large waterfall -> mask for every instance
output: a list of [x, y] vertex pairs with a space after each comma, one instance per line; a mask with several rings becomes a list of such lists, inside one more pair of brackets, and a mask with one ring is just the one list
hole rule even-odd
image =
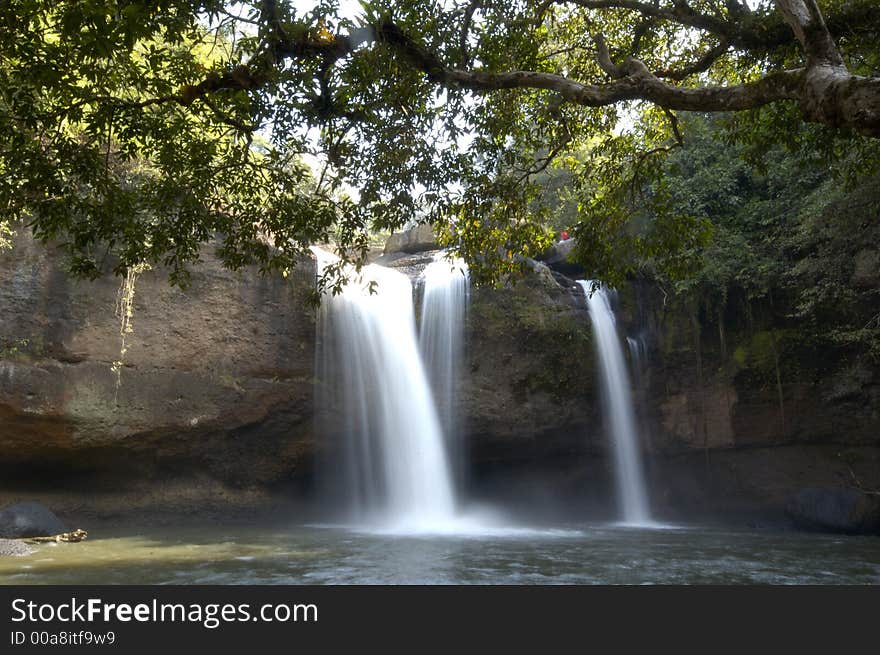
[[[412, 531], [444, 530], [454, 518], [456, 502], [442, 429], [417, 342], [411, 281], [404, 274], [372, 264], [358, 273], [349, 270], [350, 279], [338, 295], [325, 294], [319, 318], [321, 355], [318, 363], [323, 411], [338, 419], [332, 431], [344, 442], [334, 458], [354, 520], [393, 530]], [[316, 249], [320, 272], [334, 257]]]
[[442, 426], [445, 433], [456, 479], [462, 481], [464, 466], [464, 451], [456, 406], [456, 391], [460, 386], [461, 366], [464, 350], [464, 325], [469, 285], [467, 266], [461, 258], [448, 259], [444, 253], [440, 253], [424, 270], [424, 290], [422, 300], [419, 341], [428, 375], [433, 389]]
[[630, 382], [617, 329], [609, 290], [601, 286], [593, 290], [593, 281], [578, 280], [578, 284], [584, 289], [593, 329], [595, 345], [602, 378], [602, 394], [605, 419], [610, 429], [616, 473], [616, 479], [625, 523], [636, 525], [650, 524], [651, 520], [631, 394]]

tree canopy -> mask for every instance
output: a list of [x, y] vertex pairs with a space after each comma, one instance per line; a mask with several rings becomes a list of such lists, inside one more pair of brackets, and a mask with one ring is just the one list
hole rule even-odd
[[672, 273], [706, 236], [704, 216], [673, 211], [662, 159], [684, 139], [677, 112], [724, 113], [730, 137], [760, 153], [767, 142], [822, 143], [832, 159], [846, 149], [859, 170], [876, 162], [880, 120], [880, 7], [872, 0], [580, 0], [367, 1], [341, 10], [336, 0], [308, 3], [273, 0], [232, 3], [215, 0], [5, 0], [0, 15], [0, 241], [10, 226], [25, 221], [39, 238], [66, 244], [74, 271], [88, 276], [150, 262], [168, 265], [176, 282], [185, 282], [187, 265], [198, 259], [201, 244], [220, 238], [219, 255], [232, 269], [256, 260], [265, 270], [288, 269], [315, 243], [332, 241], [348, 261], [363, 262], [371, 231], [396, 229], [414, 220], [432, 221], [443, 239], [469, 260], [476, 280], [491, 280], [547, 246], [552, 237], [547, 227], [559, 195], [547, 192], [546, 172], [563, 169], [569, 177], [581, 258], [596, 274], [613, 280], [625, 271], [622, 255], [647, 256]]

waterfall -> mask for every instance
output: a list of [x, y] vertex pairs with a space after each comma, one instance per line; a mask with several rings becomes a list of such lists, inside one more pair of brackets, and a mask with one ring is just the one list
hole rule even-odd
[[[346, 502], [354, 519], [388, 529], [428, 532], [449, 524], [455, 514], [455, 499], [442, 429], [418, 348], [411, 283], [407, 276], [387, 268], [373, 265], [364, 267], [359, 273], [349, 269], [349, 281], [337, 295], [325, 294], [318, 319], [319, 343], [318, 371], [320, 387], [318, 405], [342, 442], [338, 453], [334, 453], [334, 468], [339, 470]], [[319, 273], [336, 259], [327, 253], [313, 248], [318, 260]]]
[[638, 337], [626, 337], [628, 348], [636, 371], [641, 371], [641, 362], [647, 350], [644, 338], [640, 336]]
[[593, 329], [596, 351], [600, 366], [604, 415], [610, 429], [616, 473], [616, 479], [625, 523], [636, 525], [650, 524], [651, 520], [643, 472], [629, 379], [617, 330], [609, 290], [601, 286], [592, 291], [593, 281], [578, 280], [578, 283], [584, 291]]
[[632, 337], [627, 336], [626, 339], [630, 355], [630, 359], [635, 380], [635, 386], [638, 390], [642, 390], [643, 380], [643, 369], [647, 354], [647, 345], [644, 336]]
[[460, 387], [461, 364], [464, 352], [464, 325], [469, 289], [468, 268], [461, 258], [449, 260], [442, 252], [425, 269], [423, 274], [424, 286], [422, 301], [419, 340], [422, 354], [434, 394], [442, 427], [447, 439], [449, 452], [456, 478], [462, 482], [464, 466], [464, 449], [461, 440], [461, 431], [456, 410], [456, 390]]

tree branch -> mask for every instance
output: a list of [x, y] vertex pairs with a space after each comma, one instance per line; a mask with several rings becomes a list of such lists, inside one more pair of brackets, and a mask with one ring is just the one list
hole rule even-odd
[[216, 117], [224, 123], [241, 131], [250, 133], [256, 131], [256, 126], [255, 126], [233, 118], [221, 111], [207, 96], [202, 96], [201, 101], [212, 110]]
[[800, 43], [807, 57], [808, 66], [827, 65], [838, 67], [843, 67], [844, 63], [815, 0], [775, 0], [776, 5], [782, 13], [797, 39]]
[[[762, 52], [795, 42], [796, 38], [781, 13], [760, 15], [751, 11], [745, 3], [734, 0], [727, 0], [728, 17], [724, 18], [699, 12], [681, 0], [663, 3], [640, 0], [544, 0], [535, 11], [539, 23], [551, 5], [568, 4], [594, 10], [621, 10], [639, 13], [643, 16], [670, 22], [707, 32], [722, 38], [732, 47], [742, 50]], [[852, 33], [876, 34], [880, 25], [880, 4], [872, 0], [853, 0], [839, 6], [825, 18], [827, 29], [833, 38]]]
[[[598, 64], [612, 80], [604, 83], [586, 83], [556, 74], [525, 70], [493, 72], [448, 66], [439, 57], [403, 32], [393, 20], [386, 18], [371, 26], [353, 29], [347, 33], [318, 38], [310, 29], [279, 29], [275, 32], [277, 41], [267, 45], [274, 56], [303, 61], [320, 58], [325, 71], [338, 60], [348, 56], [365, 43], [378, 42], [394, 50], [401, 60], [422, 73], [433, 83], [449, 88], [465, 89], [478, 93], [517, 88], [542, 89], [559, 93], [568, 102], [591, 107], [611, 105], [622, 101], [641, 100], [651, 102], [666, 110], [716, 112], [754, 109], [778, 101], [798, 101], [806, 120], [829, 125], [854, 128], [872, 136], [880, 136], [880, 78], [868, 78], [851, 75], [841, 66], [833, 65], [836, 49], [827, 28], [823, 36], [817, 26], [825, 26], [814, 0], [775, 0], [779, 6], [787, 6], [798, 25], [808, 54], [808, 67], [771, 73], [756, 81], [730, 86], [683, 87], [667, 82], [660, 78], [678, 81], [708, 69], [729, 48], [730, 42], [724, 40], [691, 65], [678, 70], [650, 72], [640, 60], [630, 57], [620, 63], [613, 62], [603, 36], [597, 34]], [[247, 66], [239, 66], [222, 74], [212, 74], [196, 86], [185, 87], [180, 97], [170, 97], [184, 106], [219, 90], [253, 90], [265, 84], [268, 79], [266, 56], [256, 55]], [[675, 2], [674, 7], [631, 0], [553, 0], [577, 4], [584, 7], [631, 9], [654, 15], [670, 16], [685, 25], [705, 24], [714, 30], [724, 22], [697, 12], [684, 2]], [[815, 61], [825, 62], [820, 68], [809, 64]], [[467, 6], [476, 11], [478, 1]]]
[[676, 69], [666, 69], [655, 71], [653, 73], [656, 77], [678, 81], [682, 81], [693, 75], [709, 70], [714, 63], [721, 57], [729, 51], [729, 46], [724, 40], [718, 45], [702, 54], [698, 60], [689, 65]]
[[467, 68], [470, 64], [470, 58], [468, 52], [468, 45], [467, 41], [473, 17], [476, 11], [481, 8], [483, 4], [482, 0], [472, 0], [465, 10], [463, 16], [459, 43], [460, 49], [460, 68]]
[[537, 162], [536, 165], [527, 170], [523, 171], [522, 175], [516, 182], [517, 186], [530, 177], [544, 171], [556, 158], [571, 141], [571, 132], [567, 124], [563, 121], [563, 126], [565, 133], [558, 143], [549, 151], [547, 155]]
[[669, 120], [672, 131], [678, 145], [683, 147], [684, 141], [680, 128], [678, 119], [671, 110], [664, 108], [663, 111]]
[[[608, 72], [616, 80], [601, 85], [578, 82], [560, 75], [531, 71], [515, 71], [495, 73], [446, 68], [438, 58], [408, 37], [392, 21], [384, 21], [377, 30], [377, 37], [394, 48], [411, 65], [424, 72], [429, 79], [445, 86], [468, 89], [476, 92], [520, 88], [543, 89], [558, 92], [568, 101], [586, 106], [604, 106], [627, 100], [648, 100], [668, 109], [692, 111], [734, 111], [759, 107], [780, 100], [798, 100], [803, 70], [786, 71], [774, 73], [754, 82], [725, 87], [686, 88], [667, 84], [650, 73], [640, 61], [631, 58], [619, 66], [602, 56]], [[597, 37], [597, 44], [604, 43], [601, 37]]]
[[[537, 10], [536, 15], [539, 21], [550, 7], [557, 4], [569, 4], [592, 10], [624, 10], [638, 13], [645, 17], [664, 20], [721, 36], [730, 42], [740, 45], [753, 44], [762, 40], [766, 36], [744, 31], [743, 26], [724, 20], [718, 17], [696, 11], [689, 4], [680, 0], [674, 1], [670, 4], [662, 4], [658, 2], [647, 2], [639, 0], [544, 0]], [[784, 29], [784, 35], [791, 39], [791, 33]]]

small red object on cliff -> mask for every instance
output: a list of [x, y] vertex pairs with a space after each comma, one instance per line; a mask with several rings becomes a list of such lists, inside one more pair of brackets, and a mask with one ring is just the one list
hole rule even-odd
[[562, 241], [568, 240], [569, 238], [569, 233], [566, 231], [562, 231], [560, 235]]

